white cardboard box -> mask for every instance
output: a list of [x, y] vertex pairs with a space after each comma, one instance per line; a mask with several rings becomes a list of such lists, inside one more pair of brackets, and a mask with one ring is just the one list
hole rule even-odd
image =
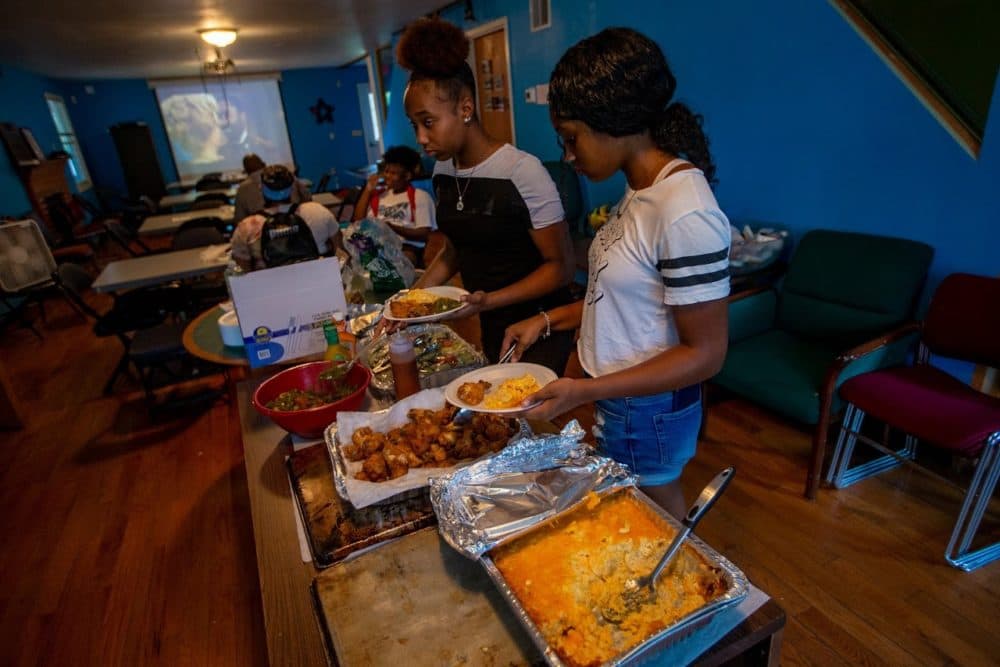
[[331, 257], [251, 272], [241, 276], [229, 278], [229, 285], [250, 365], [254, 368], [303, 357], [322, 352], [326, 346], [322, 325], [324, 321], [331, 319], [334, 311], [346, 312], [346, 302], [340, 271], [340, 261]]

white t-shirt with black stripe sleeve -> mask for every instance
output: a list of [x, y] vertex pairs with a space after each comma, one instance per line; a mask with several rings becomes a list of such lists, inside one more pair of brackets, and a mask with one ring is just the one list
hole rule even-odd
[[628, 188], [606, 224], [599, 229], [589, 251], [589, 273], [578, 348], [581, 365], [592, 376], [606, 375], [638, 364], [679, 343], [672, 307], [725, 298], [729, 293], [729, 273], [728, 258], [731, 235], [729, 221], [720, 208], [702, 172], [693, 168], [670, 172], [685, 162], [675, 160], [665, 166], [651, 186], [638, 191]]

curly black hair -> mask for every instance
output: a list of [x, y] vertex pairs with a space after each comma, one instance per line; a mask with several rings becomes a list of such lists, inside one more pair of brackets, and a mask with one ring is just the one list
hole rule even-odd
[[458, 101], [464, 92], [472, 96], [475, 102], [476, 88], [474, 75], [466, 60], [469, 53], [469, 44], [463, 32], [458, 26], [438, 18], [423, 18], [409, 24], [397, 45], [396, 56], [397, 62], [411, 72], [409, 81], [433, 80], [450, 101]]
[[395, 164], [401, 166], [413, 174], [415, 174], [420, 164], [420, 154], [411, 147], [401, 145], [388, 148], [384, 153], [381, 161], [385, 165]]
[[606, 29], [573, 45], [560, 59], [550, 77], [548, 101], [551, 115], [556, 119], [582, 121], [596, 131], [617, 137], [649, 132], [653, 141], [660, 149], [688, 160], [701, 169], [710, 183], [715, 181], [715, 168], [702, 127], [703, 118], [681, 103], [671, 102], [676, 88], [676, 80], [660, 47], [646, 36], [632, 29], [619, 27]]

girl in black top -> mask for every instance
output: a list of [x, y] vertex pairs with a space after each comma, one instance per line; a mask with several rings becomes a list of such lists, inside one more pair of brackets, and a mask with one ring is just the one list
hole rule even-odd
[[[449, 240], [415, 286], [424, 287], [443, 284], [460, 271], [464, 285], [471, 293], [460, 316], [480, 314], [484, 352], [494, 362], [498, 357], [507, 325], [571, 301], [566, 287], [573, 276], [572, 247], [559, 196], [552, 179], [537, 158], [488, 136], [475, 114], [475, 80], [466, 59], [470, 47], [459, 27], [438, 19], [422, 19], [409, 26], [397, 48], [397, 61], [412, 72], [403, 102], [420, 146], [437, 160], [432, 179], [437, 201], [437, 225]], [[522, 360], [543, 364], [562, 374], [572, 346], [573, 331], [554, 332], [529, 350]]]

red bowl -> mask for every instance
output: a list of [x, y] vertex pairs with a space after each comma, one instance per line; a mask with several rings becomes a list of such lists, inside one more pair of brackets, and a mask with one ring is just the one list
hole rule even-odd
[[354, 410], [360, 407], [372, 377], [370, 370], [360, 364], [356, 364], [347, 376], [347, 381], [351, 384], [360, 385], [358, 389], [349, 395], [335, 402], [312, 408], [295, 411], [279, 411], [268, 408], [266, 404], [284, 392], [293, 389], [316, 391], [320, 373], [330, 367], [328, 361], [317, 361], [294, 366], [278, 373], [259, 385], [252, 398], [252, 404], [259, 413], [268, 417], [278, 425], [287, 431], [305, 438], [314, 438], [321, 437], [326, 427], [334, 421], [338, 412]]

